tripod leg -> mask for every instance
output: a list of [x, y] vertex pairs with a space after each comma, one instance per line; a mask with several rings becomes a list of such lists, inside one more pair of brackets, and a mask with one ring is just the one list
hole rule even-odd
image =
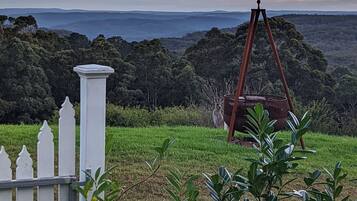
[[247, 39], [244, 50], [242, 63], [240, 67], [240, 71], [237, 89], [236, 89], [234, 98], [234, 102], [233, 106], [232, 111], [229, 128], [229, 132], [227, 140], [229, 142], [231, 142], [234, 135], [236, 119], [236, 115], [238, 110], [239, 101], [239, 97], [242, 95], [244, 86], [245, 79], [250, 58], [250, 56], [254, 39], [255, 31], [258, 23], [259, 17], [259, 11], [252, 11], [250, 23], [248, 28], [248, 32]]
[[240, 96], [244, 95], [243, 94], [245, 79], [246, 81], [247, 70], [250, 62], [252, 49], [254, 41], [255, 34], [257, 29], [259, 18], [260, 12], [259, 10], [254, 12], [256, 12], [255, 20], [254, 18], [254, 23], [252, 29], [252, 35], [248, 44], [247, 51], [247, 55], [244, 57], [245, 61], [245, 69], [244, 67], [243, 72], [241, 72], [243, 76], [242, 80], [243, 86], [242, 84], [240, 89], [239, 87], [240, 92], [242, 92], [238, 95]]

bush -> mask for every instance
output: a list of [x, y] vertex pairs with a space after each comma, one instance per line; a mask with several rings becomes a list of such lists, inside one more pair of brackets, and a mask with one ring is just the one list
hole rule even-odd
[[314, 101], [310, 104], [306, 106], [301, 106], [300, 104], [297, 108], [298, 112], [298, 115], [302, 115], [303, 110], [304, 111], [309, 111], [313, 119], [310, 128], [310, 130], [319, 132], [328, 133], [334, 133], [336, 129], [337, 125], [337, 120], [334, 118], [338, 116], [338, 113], [333, 109], [332, 105], [329, 104], [326, 99], [323, 99], [319, 101]]
[[212, 125], [212, 121], [208, 112], [206, 112], [199, 108], [194, 106], [188, 107], [179, 107], [175, 106], [177, 107], [171, 107], [159, 109], [153, 112], [153, 124], [175, 126], [179, 125], [192, 126], [204, 126], [211, 127]]
[[163, 108], [156, 109], [155, 111], [150, 111], [146, 109], [137, 107], [124, 107], [111, 104], [107, 104], [107, 123], [109, 126], [130, 127], [137, 127], [160, 126], [164, 125], [175, 126], [211, 126], [210, 115], [206, 112], [197, 107], [181, 107], [179, 106]]
[[[171, 126], [195, 126], [212, 127], [212, 122], [210, 112], [206, 111], [203, 109], [195, 106], [185, 107], [179, 106], [163, 108], [156, 109], [155, 111], [150, 111], [146, 109], [138, 107], [127, 107], [119, 106], [112, 104], [108, 104], [107, 109], [106, 118], [108, 126], [129, 127], [137, 127], [160, 126], [166, 125]], [[57, 110], [52, 116], [50, 122], [57, 125], [59, 116], [58, 111]], [[75, 111], [76, 121], [78, 125], [80, 121], [79, 117], [80, 117], [79, 105], [75, 104]]]
[[344, 135], [357, 136], [356, 127], [357, 129], [357, 108], [352, 107], [345, 111], [349, 112], [338, 112], [334, 109], [334, 105], [328, 103], [326, 99], [324, 98], [318, 101], [313, 101], [310, 105], [304, 106], [297, 104], [297, 114], [301, 116], [303, 111], [309, 111], [313, 118], [310, 128], [310, 130], [323, 133], [337, 135]]
[[107, 125], [111, 126], [128, 127], [143, 127], [152, 126], [152, 116], [148, 110], [136, 107], [126, 108], [121, 106], [117, 106], [112, 104], [108, 104], [107, 107]]

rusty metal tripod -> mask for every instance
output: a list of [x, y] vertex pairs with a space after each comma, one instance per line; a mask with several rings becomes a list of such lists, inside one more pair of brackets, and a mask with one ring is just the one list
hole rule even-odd
[[[248, 29], [247, 40], [245, 44], [243, 55], [242, 64], [241, 62], [238, 84], [235, 92], [234, 101], [231, 118], [230, 121], [228, 138], [227, 139], [228, 142], [231, 142], [234, 135], [235, 130], [236, 116], [238, 109], [239, 97], [243, 95], [244, 85], [246, 77], [248, 65], [249, 65], [255, 35], [258, 24], [259, 19], [259, 15], [262, 14], [265, 28], [268, 35], [269, 42], [273, 52], [273, 56], [275, 60], [278, 67], [281, 80], [283, 84], [284, 91], [286, 95], [291, 112], [294, 112], [293, 104], [291, 98], [289, 94], [287, 82], [285, 76], [284, 68], [282, 65], [277, 48], [275, 44], [273, 36], [266, 13], [266, 10], [260, 8], [260, 0], [257, 1], [258, 7], [259, 8], [251, 10], [251, 16], [249, 25]], [[301, 137], [300, 142], [303, 149], [305, 148], [304, 141]]]

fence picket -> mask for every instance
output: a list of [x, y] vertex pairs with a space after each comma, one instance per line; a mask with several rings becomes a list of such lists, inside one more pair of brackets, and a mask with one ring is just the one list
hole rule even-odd
[[[0, 181], [7, 181], [12, 179], [11, 161], [3, 146], [1, 146], [0, 153]], [[12, 191], [10, 190], [2, 190], [4, 191], [0, 191], [0, 200], [3, 201], [12, 201]]]
[[[75, 112], [71, 103], [67, 96], [59, 112], [60, 116], [59, 121], [59, 157], [58, 176], [71, 176], [75, 175], [75, 116]], [[59, 188], [58, 201], [69, 201], [68, 195], [69, 195], [69, 186], [60, 186]]]
[[[32, 165], [33, 163], [29, 153], [27, 150], [26, 146], [23, 146], [23, 147], [17, 159], [16, 164], [17, 165], [16, 172], [16, 178], [17, 180], [22, 179], [32, 179], [33, 177], [33, 169]], [[33, 189], [31, 188], [19, 188], [17, 189], [16, 190], [16, 200], [19, 201], [33, 201]]]
[[[84, 171], [88, 169], [94, 171], [98, 168], [104, 170], [105, 164], [105, 138], [106, 84], [107, 77], [115, 71], [110, 67], [93, 64], [74, 67], [74, 71], [81, 77], [81, 123], [80, 146], [80, 165], [79, 169]], [[54, 149], [53, 135], [51, 129], [45, 120], [38, 135], [37, 150], [37, 178], [40, 180], [33, 180], [33, 162], [25, 145], [23, 147], [16, 161], [16, 180], [32, 180], [30, 181], [9, 182], [10, 187], [17, 187], [16, 192], [16, 201], [33, 201], [34, 197], [34, 187], [37, 186], [37, 201], [54, 201], [54, 186], [47, 186], [45, 185], [68, 184], [72, 184], [72, 177], [64, 178], [55, 178]], [[58, 176], [75, 176], [75, 144], [76, 140], [75, 135], [75, 122], [73, 105], [70, 102], [67, 96], [60, 111], [59, 128], [59, 139], [58, 172]], [[1, 146], [0, 153], [0, 181], [4, 181], [11, 180], [12, 176], [11, 163], [5, 149]], [[73, 201], [77, 195], [70, 188], [60, 185], [58, 195], [58, 201]], [[12, 201], [12, 190], [2, 190], [0, 193], [0, 201]], [[85, 181], [85, 174], [81, 172], [80, 181]], [[82, 196], [79, 200], [85, 200]], [[4, 186], [7, 187], [7, 181]]]
[[[43, 126], [42, 126], [38, 135], [37, 156], [37, 174], [38, 178], [49, 178], [54, 176], [54, 150], [53, 135], [51, 129], [48, 125], [47, 121], [44, 121]], [[54, 188], [55, 187], [52, 186], [48, 187], [38, 187], [37, 195], [38, 197], [38, 201], [54, 201]]]

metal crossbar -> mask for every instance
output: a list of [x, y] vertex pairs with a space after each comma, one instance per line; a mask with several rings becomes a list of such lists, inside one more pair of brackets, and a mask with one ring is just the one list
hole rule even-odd
[[51, 177], [53, 178], [49, 178], [29, 179], [25, 179], [6, 181], [0, 181], [0, 190], [10, 189], [15, 188], [25, 188], [41, 186], [63, 185], [70, 185], [77, 182], [77, 177]]
[[24, 179], [5, 181], [0, 181], [0, 191], [3, 190], [7, 190], [17, 188], [30, 188], [42, 186], [52, 186], [57, 185], [68, 186], [69, 191], [68, 192], [68, 197], [70, 201], [76, 201], [77, 199], [77, 194], [73, 188], [73, 185], [77, 184], [79, 185], [83, 185], [82, 182], [78, 182], [78, 178], [74, 176], [68, 176], [64, 177], [60, 177], [42, 178], [28, 179]]

